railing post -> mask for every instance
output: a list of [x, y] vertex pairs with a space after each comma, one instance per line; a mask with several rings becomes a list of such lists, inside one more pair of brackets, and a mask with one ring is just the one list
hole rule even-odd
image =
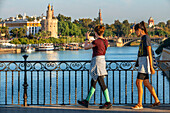
[[26, 70], [27, 64], [27, 60], [26, 62], [28, 55], [23, 55], [24, 61], [24, 85], [23, 83], [24, 89], [24, 96], [23, 94], [24, 101], [24, 105], [22, 106], [27, 106], [27, 86], [28, 88], [27, 79], [27, 68]]

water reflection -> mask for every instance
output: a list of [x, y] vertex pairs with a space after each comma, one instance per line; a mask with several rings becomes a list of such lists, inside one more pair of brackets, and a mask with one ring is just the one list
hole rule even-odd
[[[42, 51], [29, 53], [13, 54], [0, 54], [0, 59], [1, 61], [8, 60], [23, 60], [22, 55], [27, 54], [29, 55], [28, 60], [90, 60], [92, 57], [92, 50], [81, 50], [77, 51]], [[122, 48], [114, 47], [109, 47], [107, 50], [106, 55], [106, 59], [109, 60], [136, 60], [137, 58], [138, 47], [120, 47]], [[155, 48], [157, 47], [153, 47], [153, 50], [157, 49]]]

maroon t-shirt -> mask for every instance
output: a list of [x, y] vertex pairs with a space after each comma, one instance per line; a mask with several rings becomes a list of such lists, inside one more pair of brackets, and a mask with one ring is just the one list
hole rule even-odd
[[[107, 47], [108, 47], [108, 43], [107, 39], [102, 39], [100, 38], [99, 40], [99, 38], [95, 40], [91, 43], [96, 46], [94, 47], [93, 48], [93, 56], [92, 57], [98, 56], [101, 55], [105, 55]], [[105, 45], [103, 44], [105, 43]], [[106, 47], [104, 46], [106, 45]], [[102, 40], [103, 40], [103, 41], [102, 42]], [[104, 40], [104, 43], [103, 42]]]

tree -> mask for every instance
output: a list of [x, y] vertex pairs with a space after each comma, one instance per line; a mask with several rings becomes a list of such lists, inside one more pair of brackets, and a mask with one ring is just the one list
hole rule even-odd
[[66, 36], [70, 35], [69, 34], [69, 27], [68, 23], [63, 21], [59, 21], [58, 24], [58, 29], [59, 35]]
[[78, 23], [82, 25], [83, 27], [88, 28], [90, 23], [92, 22], [92, 19], [88, 18], [81, 18], [83, 19], [79, 19]]
[[169, 29], [170, 27], [170, 20], [168, 20], [166, 25]]
[[14, 38], [11, 42], [10, 40], [10, 43], [15, 44], [21, 44], [21, 43], [17, 38], [15, 40]]
[[124, 25], [129, 26], [130, 25], [128, 21], [129, 20], [124, 20], [123, 23]]
[[26, 36], [26, 29], [24, 28], [15, 28], [10, 31], [11, 32], [13, 37], [20, 38], [21, 38], [25, 36]]
[[167, 34], [164, 30], [160, 29], [156, 30], [155, 31], [155, 35], [162, 36], [168, 35]]
[[28, 21], [34, 21], [35, 19], [35, 17], [31, 18], [32, 17], [28, 17]]
[[36, 20], [39, 21], [41, 17], [36, 17]]
[[[5, 34], [5, 38], [8, 39], [10, 38], [9, 29], [8, 27], [0, 27], [0, 37], [1, 35], [1, 34]], [[1, 38], [2, 38], [2, 37], [1, 36]]]
[[165, 23], [163, 22], [159, 22], [158, 25], [159, 27], [164, 28], [165, 28]]
[[117, 32], [115, 32], [118, 37], [121, 36], [122, 36], [121, 29], [122, 31], [122, 25], [119, 20], [115, 20], [114, 27], [115, 25], [116, 31]]
[[34, 37], [34, 35], [30, 33], [28, 37], [28, 39], [33, 39]]
[[57, 17], [58, 21], [70, 21], [71, 23], [71, 17], [67, 17], [61, 14], [60, 13]]
[[2, 38], [1, 33], [2, 35], [2, 27], [0, 27], [0, 38]]
[[106, 29], [104, 33], [104, 37], [108, 37], [111, 36], [112, 38], [113, 34], [113, 33], [111, 29]]
[[9, 39], [10, 38], [9, 29], [8, 27], [5, 27], [5, 35], [6, 39]]
[[24, 17], [20, 14], [19, 13], [18, 18], [22, 18]]
[[127, 37], [129, 35], [130, 31], [130, 25], [128, 21], [129, 20], [124, 20], [123, 23], [124, 24], [123, 29], [123, 34]]

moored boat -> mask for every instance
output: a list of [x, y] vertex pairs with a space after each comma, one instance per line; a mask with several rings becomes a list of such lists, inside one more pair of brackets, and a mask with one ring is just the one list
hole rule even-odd
[[45, 44], [40, 44], [36, 49], [36, 51], [53, 51], [54, 49], [54, 47], [52, 43], [43, 43]]

